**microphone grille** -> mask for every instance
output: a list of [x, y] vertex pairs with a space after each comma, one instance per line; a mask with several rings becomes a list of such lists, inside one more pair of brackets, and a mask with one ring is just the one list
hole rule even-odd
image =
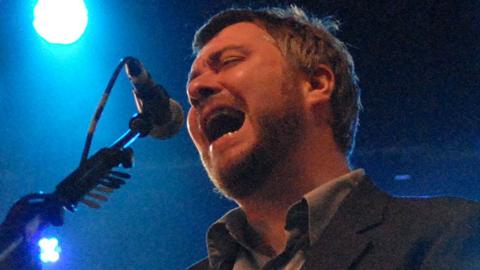
[[171, 120], [166, 123], [162, 125], [155, 125], [149, 134], [151, 136], [160, 139], [167, 139], [173, 136], [179, 132], [182, 127], [184, 123], [184, 115], [183, 110], [180, 104], [173, 99], [169, 99], [169, 106], [171, 114]]

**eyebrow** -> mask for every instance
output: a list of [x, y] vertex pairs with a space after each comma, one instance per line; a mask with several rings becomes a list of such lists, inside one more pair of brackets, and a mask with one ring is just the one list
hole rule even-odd
[[[243, 52], [247, 52], [248, 51], [245, 46], [239, 45], [228, 45], [230, 46], [226, 46], [219, 50], [213, 52], [209, 55], [208, 56], [208, 60], [207, 60], [209, 63], [218, 61], [223, 54], [227, 51], [234, 50], [238, 50]], [[189, 82], [191, 81], [200, 75], [200, 72], [197, 70], [195, 70], [189, 74], [188, 81]]]

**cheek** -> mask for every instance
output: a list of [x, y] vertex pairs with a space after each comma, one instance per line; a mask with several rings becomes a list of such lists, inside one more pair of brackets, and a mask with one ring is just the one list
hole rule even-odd
[[249, 106], [253, 106], [252, 101], [253, 103], [262, 102], [262, 106], [269, 105], [270, 101], [272, 101], [278, 93], [284, 79], [279, 71], [274, 70], [270, 67], [258, 66], [248, 66], [244, 66], [240, 69], [231, 72], [227, 74], [225, 74], [227, 79], [226, 88], [233, 90], [232, 94], [247, 102]]
[[200, 132], [199, 128], [198, 119], [195, 111], [196, 110], [191, 108], [188, 113], [187, 118], [187, 129], [189, 133], [191, 138], [195, 144], [196, 145], [198, 145], [199, 140], [200, 136]]
[[246, 77], [246, 73], [244, 69], [238, 69], [236, 70], [229, 75], [232, 79], [239, 81], [241, 81]]

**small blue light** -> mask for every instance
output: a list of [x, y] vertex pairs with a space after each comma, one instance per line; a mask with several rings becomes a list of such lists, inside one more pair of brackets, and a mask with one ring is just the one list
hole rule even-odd
[[60, 248], [58, 240], [55, 238], [42, 238], [38, 243], [38, 244], [40, 248], [40, 258], [42, 262], [46, 263], [53, 262], [51, 263], [56, 262], [59, 260], [60, 256], [61, 248]]
[[395, 175], [394, 180], [397, 181], [407, 181], [412, 179], [412, 176], [408, 174], [398, 174], [400, 175]]
[[34, 9], [34, 18], [33, 25], [38, 34], [50, 43], [59, 44], [71, 44], [78, 40], [84, 32], [88, 23], [88, 11], [83, 0], [39, 0]]

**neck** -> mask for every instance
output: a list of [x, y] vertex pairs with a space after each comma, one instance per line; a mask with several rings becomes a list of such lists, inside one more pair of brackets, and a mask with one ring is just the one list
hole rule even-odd
[[[338, 151], [333, 141], [330, 145], [327, 143], [323, 145], [313, 144], [306, 144], [298, 148], [298, 151], [275, 168], [274, 173], [262, 182], [266, 183], [261, 190], [245, 198], [237, 198], [236, 201], [245, 212], [249, 223], [262, 239], [277, 254], [284, 250], [287, 241], [288, 235], [284, 229], [286, 214], [290, 206], [301, 199], [308, 192], [329, 181], [349, 172], [348, 163], [344, 155]], [[327, 142], [325, 138], [318, 138], [317, 136], [316, 140]]]

